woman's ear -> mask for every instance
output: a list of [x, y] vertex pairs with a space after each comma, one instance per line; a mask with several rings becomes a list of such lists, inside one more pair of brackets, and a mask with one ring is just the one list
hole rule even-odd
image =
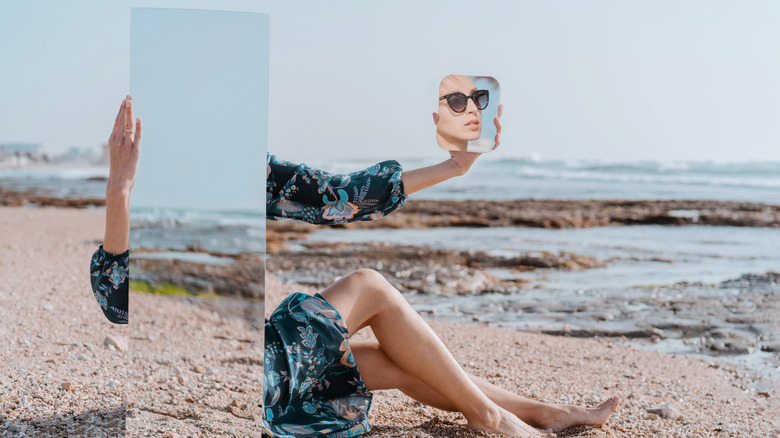
[[433, 120], [435, 125], [438, 125], [438, 122], [439, 118], [438, 113], [434, 112], [432, 113], [433, 117]]

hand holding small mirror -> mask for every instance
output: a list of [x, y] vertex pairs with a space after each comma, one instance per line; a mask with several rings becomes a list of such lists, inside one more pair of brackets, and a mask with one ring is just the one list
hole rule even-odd
[[499, 143], [501, 107], [499, 103], [500, 88], [498, 82], [491, 76], [447, 75], [440, 83], [438, 112], [433, 114], [434, 122], [437, 128], [436, 136], [439, 146], [448, 151], [483, 153], [493, 150]]

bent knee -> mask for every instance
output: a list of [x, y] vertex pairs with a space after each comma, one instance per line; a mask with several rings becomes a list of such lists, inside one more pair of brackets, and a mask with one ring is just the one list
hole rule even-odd
[[372, 269], [361, 269], [348, 275], [349, 280], [356, 282], [362, 294], [370, 296], [372, 300], [376, 300], [376, 304], [389, 303], [393, 303], [403, 298], [399, 291], [388, 282], [382, 274]]
[[375, 270], [371, 269], [360, 269], [351, 273], [347, 276], [364, 282], [371, 283], [377, 283], [386, 282], [384, 276]]
[[361, 269], [347, 275], [344, 278], [351, 282], [357, 283], [362, 289], [375, 289], [380, 290], [388, 289], [389, 284], [382, 274], [372, 269]]

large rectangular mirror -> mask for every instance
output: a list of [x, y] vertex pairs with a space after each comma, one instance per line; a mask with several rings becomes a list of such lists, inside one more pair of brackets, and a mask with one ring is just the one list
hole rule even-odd
[[131, 283], [130, 312], [134, 327], [132, 372], [139, 380], [138, 391], [128, 406], [128, 429], [139, 434], [175, 429], [189, 435], [208, 430], [217, 436], [237, 435], [260, 436], [262, 374], [262, 311], [265, 228], [263, 182], [267, 135], [269, 51], [269, 17], [263, 14], [196, 10], [136, 8], [131, 11], [130, 89], [137, 117], [142, 119], [141, 161], [131, 204]]

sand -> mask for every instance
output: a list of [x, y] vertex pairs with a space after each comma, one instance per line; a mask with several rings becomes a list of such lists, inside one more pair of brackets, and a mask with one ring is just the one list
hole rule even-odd
[[[226, 299], [204, 299], [145, 295], [131, 293], [131, 360], [129, 370], [134, 377], [132, 389], [128, 393], [127, 425], [132, 436], [162, 437], [168, 435], [186, 437], [261, 436], [260, 426], [262, 398], [262, 351], [263, 341], [259, 327], [236, 315], [232, 310], [236, 307], [246, 307]], [[262, 305], [255, 305], [258, 319], [262, 312]]]
[[[545, 402], [595, 406], [610, 396], [618, 394], [624, 401], [607, 424], [599, 428], [574, 428], [558, 435], [574, 437], [780, 437], [780, 393], [775, 391], [761, 396], [751, 389], [750, 373], [740, 367], [719, 365], [702, 359], [646, 351], [625, 345], [614, 339], [585, 339], [535, 334], [493, 328], [483, 324], [464, 325], [438, 322], [429, 322], [465, 369], [511, 391]], [[488, 435], [468, 430], [462, 415], [424, 406], [396, 390], [376, 391], [369, 418], [374, 428], [370, 437], [479, 437]], [[310, 287], [285, 283], [267, 273], [266, 280], [266, 314], [291, 291], [316, 292]], [[669, 404], [681, 416], [675, 419], [658, 417], [647, 410]], [[369, 328], [355, 335], [355, 339], [374, 339]]]
[[[0, 436], [121, 436], [126, 429], [129, 436], [259, 436], [261, 390], [262, 340], [257, 321], [261, 312], [258, 303], [131, 294], [131, 325], [118, 327], [106, 321], [93, 299], [87, 277], [89, 258], [103, 235], [103, 211], [44, 208], [0, 208]], [[752, 390], [747, 371], [737, 366], [718, 365], [705, 360], [646, 351], [622, 345], [618, 340], [568, 338], [508, 331], [479, 324], [464, 325], [431, 323], [464, 368], [512, 391], [549, 402], [593, 405], [614, 394], [623, 397], [623, 403], [606, 427], [573, 429], [559, 436], [602, 437], [668, 436], [673, 437], [772, 437], [780, 435], [780, 396], [777, 391], [760, 394]], [[370, 416], [374, 429], [370, 437], [469, 437], [486, 435], [466, 430], [462, 416], [422, 406], [396, 391], [377, 391]], [[268, 308], [288, 293], [306, 288], [267, 279]], [[656, 418], [646, 410], [666, 404], [672, 405], [681, 417], [677, 419]], [[122, 349], [105, 346], [106, 337], [114, 339]], [[363, 339], [371, 336], [368, 332], [357, 335]]]
[[92, 296], [88, 272], [91, 255], [97, 247], [97, 240], [102, 238], [104, 214], [97, 210], [7, 208], [0, 208], [0, 346], [0, 436], [117, 436], [125, 430], [125, 400], [130, 383], [128, 376], [129, 357], [125, 352], [103, 346], [108, 335], [117, 340], [126, 340], [130, 332], [127, 326], [113, 325], [106, 320]]
[[[104, 211], [44, 208], [0, 208], [0, 352], [0, 436], [124, 436], [182, 437], [233, 436], [260, 436], [262, 379], [262, 335], [259, 329], [263, 302], [231, 299], [203, 299], [130, 294], [130, 325], [118, 326], [106, 321], [93, 298], [88, 277], [89, 260], [103, 236]], [[122, 350], [103, 345], [108, 335], [118, 342]]]

